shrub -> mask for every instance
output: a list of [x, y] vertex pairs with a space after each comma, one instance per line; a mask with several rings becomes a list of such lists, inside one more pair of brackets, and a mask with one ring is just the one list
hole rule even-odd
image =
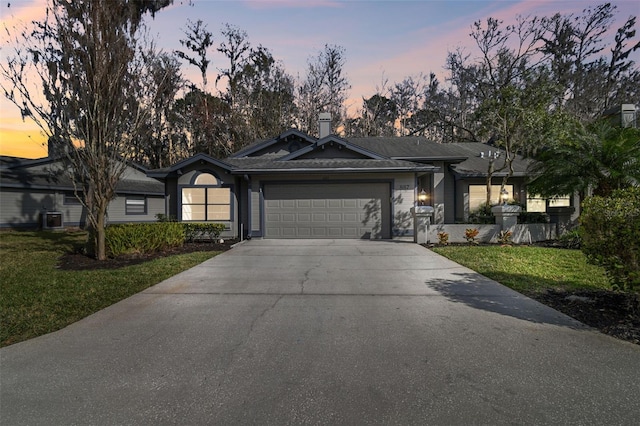
[[524, 211], [519, 214], [518, 219], [518, 223], [525, 224], [548, 223], [549, 221], [547, 213], [537, 212], [528, 212]]
[[181, 246], [184, 242], [184, 230], [181, 224], [173, 222], [157, 222], [155, 223], [121, 224], [109, 225], [106, 229], [106, 246], [108, 255], [115, 257], [123, 254], [140, 253], [147, 253], [162, 250], [171, 247]]
[[176, 222], [177, 220], [175, 216], [171, 215], [167, 215], [159, 213], [155, 216], [158, 222]]
[[190, 242], [194, 241], [198, 239], [203, 239], [207, 238], [212, 241], [217, 239], [220, 235], [226, 228], [224, 224], [218, 223], [182, 223], [184, 230], [186, 241]]
[[471, 244], [478, 244], [477, 237], [480, 231], [476, 228], [472, 228], [474, 229], [466, 229], [465, 232], [465, 239]]
[[508, 245], [512, 243], [512, 233], [511, 231], [501, 230], [499, 235], [498, 238], [499, 243], [504, 245]]
[[625, 290], [629, 290], [640, 287], [640, 188], [636, 187], [616, 191], [608, 198], [595, 196], [584, 200], [580, 222], [580, 235], [582, 239], [582, 250], [589, 261], [604, 268], [613, 287]]
[[438, 243], [442, 245], [447, 245], [448, 243], [449, 238], [449, 234], [445, 232], [438, 232], [437, 236], [438, 238]]
[[580, 231], [578, 229], [574, 229], [566, 232], [559, 236], [557, 240], [557, 244], [561, 247], [569, 249], [580, 249], [582, 240], [580, 235]]
[[485, 203], [475, 210], [471, 212], [469, 216], [468, 223], [477, 224], [491, 224], [495, 223], [495, 218], [491, 211], [491, 206]]

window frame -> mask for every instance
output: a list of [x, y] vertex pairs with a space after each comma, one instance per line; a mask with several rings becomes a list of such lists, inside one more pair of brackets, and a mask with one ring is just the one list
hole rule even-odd
[[[125, 216], [133, 216], [148, 215], [148, 199], [146, 195], [125, 195]], [[135, 206], [140, 206], [141, 204], [143, 207], [143, 211], [141, 212], [138, 210], [131, 211], [130, 208], [133, 208]], [[142, 201], [142, 204], [134, 203], [130, 203], [130, 201]]]
[[74, 206], [82, 206], [82, 204], [80, 200], [76, 197], [75, 193], [69, 191], [65, 191], [63, 194], [63, 205]]
[[[213, 223], [220, 222], [233, 222], [235, 213], [234, 208], [234, 186], [229, 184], [224, 184], [217, 174], [209, 170], [204, 170], [195, 173], [188, 184], [178, 186], [178, 193], [180, 221], [185, 222], [209, 222]], [[184, 189], [196, 189], [204, 189], [204, 203], [183, 203]], [[184, 205], [204, 206], [204, 219], [184, 219]], [[209, 203], [209, 189], [228, 189], [228, 203]], [[228, 215], [226, 219], [209, 219], [209, 206], [228, 206]], [[210, 174], [217, 180], [217, 185], [209, 184], [201, 185], [194, 184], [202, 174]]]

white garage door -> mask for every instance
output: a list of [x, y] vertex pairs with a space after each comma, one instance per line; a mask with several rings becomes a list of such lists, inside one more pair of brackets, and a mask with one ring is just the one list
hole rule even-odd
[[265, 212], [265, 238], [347, 238], [351, 239], [370, 238], [390, 239], [390, 185], [386, 183], [357, 183], [351, 184], [320, 183], [316, 184], [265, 184], [263, 189]]

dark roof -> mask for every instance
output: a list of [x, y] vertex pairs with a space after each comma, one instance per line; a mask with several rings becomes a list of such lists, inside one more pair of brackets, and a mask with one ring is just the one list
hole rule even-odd
[[317, 149], [329, 144], [337, 144], [353, 152], [372, 159], [382, 160], [380, 159], [388, 158], [370, 150], [351, 143], [347, 140], [334, 135], [330, 135], [321, 139], [310, 145], [293, 152], [281, 158], [283, 160], [287, 160], [296, 159], [308, 153], [310, 153]]
[[220, 167], [228, 171], [233, 168], [232, 164], [228, 161], [222, 161], [203, 153], [199, 153], [189, 158], [182, 160], [175, 164], [167, 168], [148, 170], [146, 175], [156, 178], [164, 178], [168, 175], [177, 171], [182, 168], [190, 165], [196, 162], [201, 161]]
[[[460, 147], [461, 144], [443, 144], [432, 141], [422, 137], [369, 137], [365, 138], [350, 138], [348, 141], [363, 148], [380, 154], [389, 158], [402, 159], [420, 159], [426, 161], [444, 160], [457, 161], [467, 157], [468, 152]], [[482, 144], [476, 144], [486, 147], [486, 145]]]
[[[0, 174], [0, 186], [7, 188], [26, 189], [39, 189], [69, 191], [74, 190], [73, 183], [67, 174], [54, 169], [44, 168], [31, 168], [34, 166], [55, 162], [55, 159], [47, 158], [41, 159], [21, 161], [20, 164], [14, 162], [10, 168], [3, 168]], [[146, 178], [138, 180], [134, 179], [123, 179], [119, 181], [116, 188], [116, 193], [124, 193], [156, 195], [164, 195], [164, 184], [154, 179]], [[144, 170], [146, 169], [135, 165], [132, 167]]]
[[239, 151], [231, 155], [232, 158], [239, 158], [250, 155], [279, 142], [286, 139], [290, 136], [296, 136], [300, 139], [310, 144], [315, 143], [317, 139], [302, 132], [296, 129], [291, 128], [273, 138], [257, 141], [243, 148]]
[[[435, 142], [422, 137], [373, 137], [344, 139], [332, 135], [292, 153], [284, 155], [272, 154], [252, 157], [248, 156], [272, 144], [277, 138], [260, 142], [233, 155], [225, 160], [232, 168], [231, 173], [304, 172], [378, 172], [401, 171], [433, 171], [438, 169], [429, 163], [441, 161], [447, 163], [455, 174], [462, 177], [481, 177], [486, 176], [489, 164], [488, 153], [500, 151], [484, 143], [458, 143], [444, 144]], [[329, 141], [337, 142], [354, 151], [371, 155], [371, 159], [332, 159], [328, 158], [308, 159], [297, 159]], [[513, 176], [526, 176], [531, 161], [517, 155], [513, 163], [514, 171]], [[504, 150], [494, 162], [495, 168], [500, 169], [504, 163]], [[497, 171], [494, 176], [506, 175], [506, 171]]]
[[[498, 177], [507, 175], [508, 169], [498, 170], [504, 167], [505, 163], [505, 151], [480, 143], [458, 143], [458, 147], [467, 154], [467, 158], [463, 161], [450, 166], [453, 172], [459, 176], [464, 177], [484, 177], [488, 174], [489, 160], [489, 151], [493, 155], [499, 151], [498, 159], [494, 159], [494, 176]], [[528, 169], [533, 160], [525, 158], [520, 155], [515, 155], [512, 165], [514, 170], [513, 177], [521, 177], [528, 176]]]
[[[494, 162], [495, 170], [500, 168], [504, 165], [505, 152], [483, 143], [454, 143], [444, 144], [435, 142], [419, 137], [377, 137], [373, 138], [353, 138], [348, 141], [352, 143], [382, 154], [390, 158], [424, 162], [441, 161], [451, 163], [450, 167], [455, 174], [462, 177], [482, 177], [487, 175], [489, 164], [488, 153], [499, 151], [500, 155]], [[513, 163], [515, 177], [528, 175], [527, 170], [533, 160], [527, 159], [517, 154]], [[494, 176], [502, 176], [507, 174], [506, 170], [495, 172]]]
[[231, 171], [236, 174], [247, 173], [258, 173], [281, 172], [297, 173], [302, 172], [306, 173], [321, 172], [379, 172], [402, 171], [434, 171], [436, 168], [430, 165], [420, 164], [408, 161], [388, 159], [310, 159], [283, 161], [276, 159], [268, 159], [257, 157], [250, 157], [246, 158], [240, 158], [226, 159], [236, 167]]

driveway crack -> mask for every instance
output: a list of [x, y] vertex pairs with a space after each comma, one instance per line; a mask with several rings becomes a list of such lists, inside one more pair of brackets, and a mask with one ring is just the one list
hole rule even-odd
[[321, 262], [316, 263], [318, 264], [312, 266], [307, 270], [304, 273], [303, 279], [300, 282], [301, 289], [300, 290], [300, 294], [305, 294], [305, 284], [310, 280], [309, 276], [312, 271], [317, 268], [321, 266]]

